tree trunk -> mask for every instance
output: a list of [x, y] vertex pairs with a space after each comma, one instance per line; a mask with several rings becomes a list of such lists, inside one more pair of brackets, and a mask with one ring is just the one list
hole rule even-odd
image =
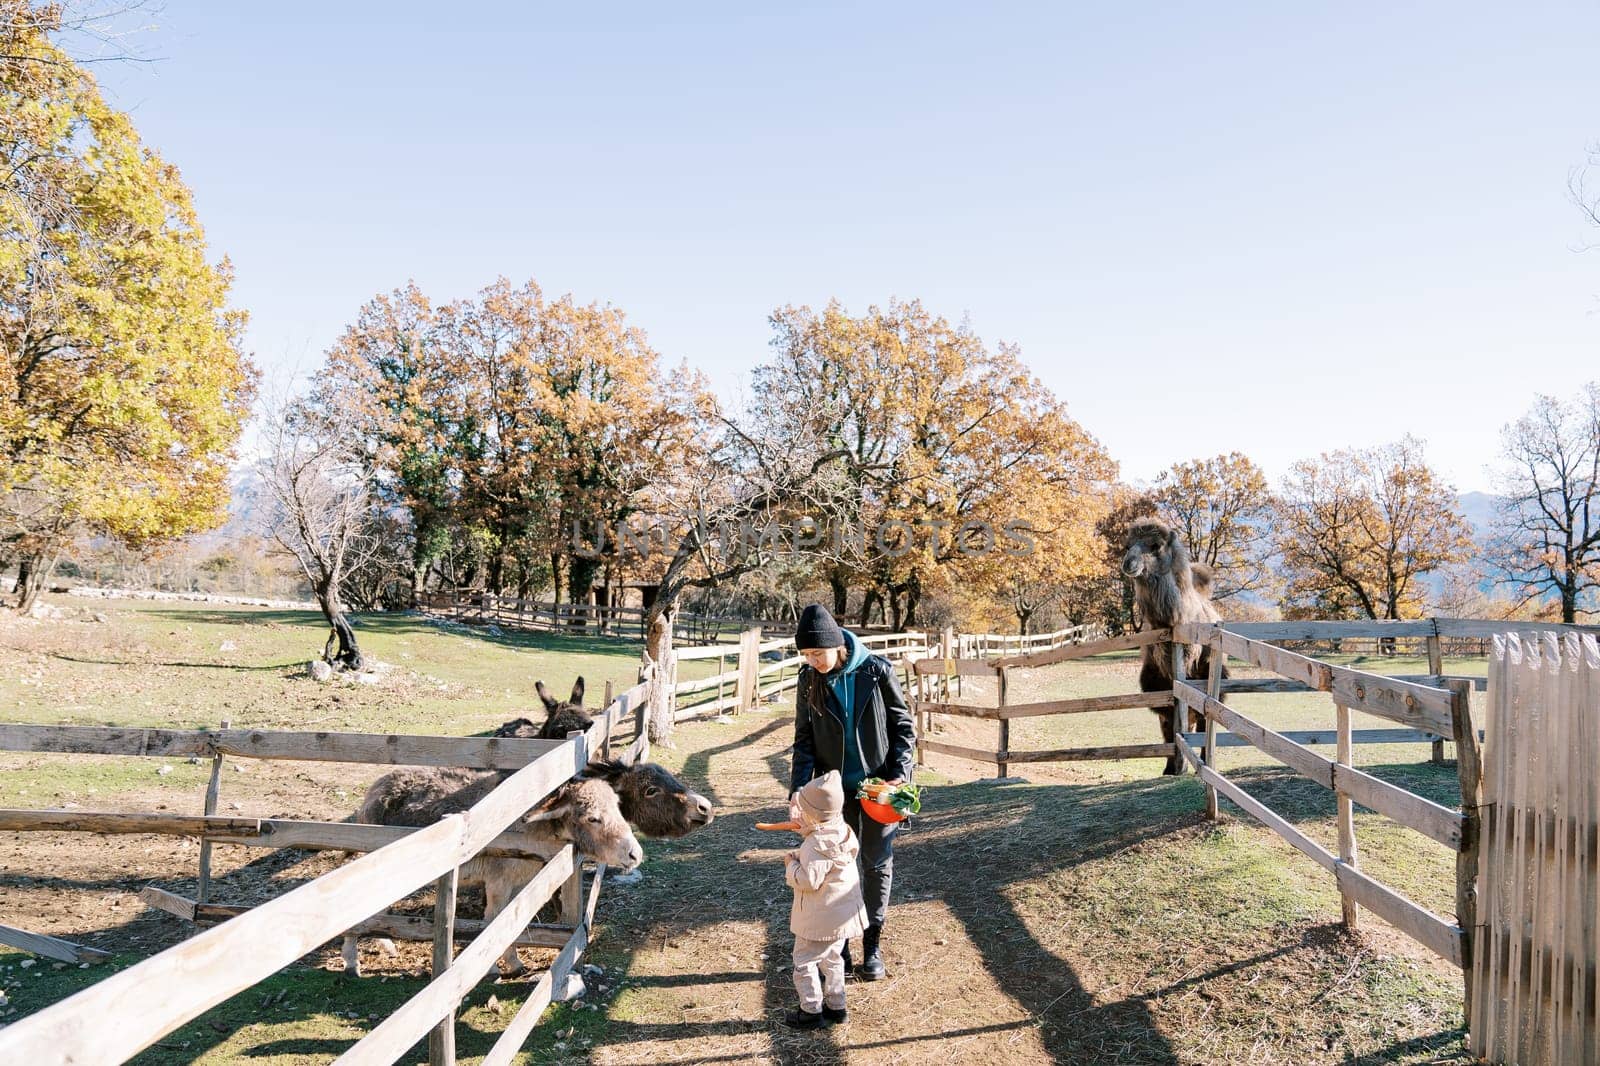
[[325, 588], [317, 589], [318, 602], [331, 629], [323, 651], [323, 659], [330, 664], [357, 671], [364, 667], [364, 658], [359, 649], [354, 631], [336, 594]]
[[17, 598], [17, 611], [26, 615], [34, 608], [54, 569], [58, 552], [47, 551], [34, 555], [24, 555], [19, 562], [19, 571], [15, 591]]
[[677, 611], [677, 596], [658, 598], [652, 605], [647, 619], [646, 660], [656, 666], [656, 680], [650, 691], [647, 718], [650, 743], [671, 747], [674, 707], [673, 690], [676, 680], [676, 658], [673, 646], [674, 623]]
[[871, 614], [880, 596], [879, 590], [873, 588], [868, 588], [863, 595], [859, 625], [864, 629], [870, 625]]
[[587, 602], [596, 577], [601, 568], [601, 560], [575, 557], [569, 562], [569, 595], [573, 603]]
[[1577, 588], [1575, 580], [1571, 579], [1561, 585], [1562, 621], [1566, 624], [1572, 624], [1576, 623], [1577, 603]]
[[845, 617], [848, 607], [848, 596], [849, 590], [843, 572], [838, 568], [834, 568], [829, 575], [829, 583], [831, 588], [833, 601], [833, 613], [836, 618]]

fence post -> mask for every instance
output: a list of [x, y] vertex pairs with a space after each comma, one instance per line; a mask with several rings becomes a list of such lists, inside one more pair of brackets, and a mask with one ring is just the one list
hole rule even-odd
[[[458, 867], [439, 878], [436, 884], [436, 899], [433, 918], [434, 924], [432, 963], [432, 976], [436, 978], [443, 974], [453, 963], [453, 940], [459, 872]], [[430, 1033], [428, 1041], [430, 1066], [455, 1066], [455, 1028], [456, 1012], [453, 1006], [449, 1012]]]
[[[1353, 819], [1353, 801], [1341, 786], [1336, 788], [1337, 830], [1340, 861], [1353, 869], [1359, 868], [1359, 858]], [[1350, 708], [1341, 701], [1335, 700], [1337, 736], [1336, 756], [1339, 765], [1351, 766], [1352, 746]], [[1341, 906], [1343, 924], [1348, 931], [1355, 932], [1358, 922], [1358, 908], [1354, 899], [1340, 886]]]
[[739, 675], [737, 683], [735, 713], [741, 713], [754, 707], [759, 696], [760, 648], [762, 630], [756, 628], [746, 630], [741, 634], [740, 647]]
[[[1206, 693], [1210, 699], [1220, 700], [1222, 676], [1226, 658], [1219, 632], [1212, 637]], [[1217, 748], [1215, 739], [1216, 725], [1214, 717], [1209, 713], [1202, 713], [1206, 736], [1203, 754], [1204, 764], [1216, 772], [1218, 765]], [[1219, 818], [1218, 795], [1214, 786], [1208, 782], [1205, 786], [1205, 809], [1207, 819], [1215, 821]]]
[[1452, 681], [1445, 683], [1452, 695], [1451, 713], [1458, 777], [1462, 798], [1462, 843], [1457, 855], [1457, 920], [1462, 930], [1462, 966], [1464, 981], [1464, 1017], [1469, 1035], [1478, 1020], [1474, 1005], [1475, 975], [1474, 970], [1479, 928], [1476, 886], [1480, 860], [1482, 789], [1481, 749], [1470, 711], [1471, 681]]
[[[223, 757], [220, 751], [214, 749], [213, 753], [210, 777], [204, 799], [204, 814], [208, 816], [216, 814], [220, 795], [220, 781]], [[203, 903], [208, 901], [212, 851], [212, 843], [207, 839], [202, 838], [199, 857], [198, 886], [196, 896], [197, 902]], [[230, 720], [223, 720], [220, 727], [224, 730], [230, 729], [231, 724]]]
[[719, 650], [717, 672], [717, 683], [715, 708], [717, 713], [723, 713], [726, 709], [722, 706], [724, 699], [724, 684], [723, 675], [725, 671], [725, 665], [726, 655], [724, 651]]
[[915, 696], [918, 706], [917, 711], [912, 715], [916, 731], [915, 760], [917, 766], [926, 766], [924, 749], [923, 745], [929, 714], [920, 707], [926, 700], [927, 686], [925, 682], [925, 674], [915, 673]]
[[[1429, 673], [1435, 677], [1442, 678], [1444, 671], [1442, 649], [1442, 642], [1437, 630], [1437, 619], [1434, 623], [1434, 634], [1426, 638], [1426, 646]], [[1444, 749], [1444, 738], [1432, 742], [1430, 761], [1437, 766], [1445, 764]]]
[[[1185, 730], [1184, 706], [1176, 697], [1176, 689], [1168, 712], [1174, 737], [1174, 757], [1177, 761], [1179, 775], [1187, 772], [1186, 760], [1177, 755], [1177, 744], [1176, 735]], [[1187, 680], [1185, 656], [1186, 645], [1178, 641], [1175, 632], [1171, 647], [1171, 671], [1174, 683]]]
[[[998, 741], [997, 764], [998, 778], [1003, 779], [1008, 776], [1008, 766], [1010, 721], [1001, 716], [998, 723]], [[998, 680], [998, 707], [1003, 711], [1007, 704], [1007, 669], [1003, 667], [997, 670]]]
[[612, 709], [614, 681], [607, 680], [605, 684], [603, 709], [604, 723], [602, 746], [603, 758], [609, 760], [611, 756], [611, 743], [614, 720]]

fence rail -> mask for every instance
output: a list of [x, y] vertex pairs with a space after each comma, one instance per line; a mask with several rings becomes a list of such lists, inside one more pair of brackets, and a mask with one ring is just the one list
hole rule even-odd
[[[752, 629], [743, 634], [739, 643], [692, 648], [676, 654], [679, 661], [718, 659], [718, 672], [712, 677], [679, 681], [673, 686], [674, 721], [685, 721], [731, 711], [747, 710], [776, 694], [794, 688], [798, 682], [798, 671], [804, 660], [794, 650], [793, 636], [762, 641], [760, 631]], [[870, 651], [900, 665], [909, 674], [910, 664], [927, 652], [928, 635], [919, 631], [875, 634], [855, 634], [857, 640]], [[710, 700], [677, 707], [677, 698], [713, 690], [717, 693]], [[727, 670], [729, 659], [736, 665]], [[766, 658], [777, 653], [778, 659]]]

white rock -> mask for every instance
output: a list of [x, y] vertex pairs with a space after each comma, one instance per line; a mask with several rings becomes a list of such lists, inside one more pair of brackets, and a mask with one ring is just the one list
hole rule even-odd
[[575, 973], [570, 973], [560, 989], [552, 998], [557, 1002], [564, 1002], [581, 998], [587, 991], [586, 986], [581, 976]]
[[323, 660], [312, 660], [308, 665], [308, 672], [310, 677], [319, 682], [327, 682], [333, 678], [335, 672], [332, 666]]
[[173, 769], [170, 765], [163, 765], [157, 771], [157, 775], [164, 776], [171, 774]]
[[231, 640], [224, 640], [219, 646], [219, 652], [225, 653], [237, 651], [237, 645]]
[[639, 883], [644, 877], [642, 869], [637, 868], [626, 874], [617, 874], [608, 872], [607, 881], [613, 885], [631, 885]]
[[32, 959], [25, 959], [20, 964], [21, 969], [28, 969], [34, 967], [36, 964], [36, 960]]

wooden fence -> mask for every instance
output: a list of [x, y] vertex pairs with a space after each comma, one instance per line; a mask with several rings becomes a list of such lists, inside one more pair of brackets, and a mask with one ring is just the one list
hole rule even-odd
[[[679, 662], [718, 659], [717, 673], [711, 677], [677, 682], [673, 687], [674, 721], [683, 721], [733, 711], [746, 711], [776, 694], [796, 687], [802, 658], [795, 649], [792, 636], [763, 641], [761, 630], [753, 629], [742, 634], [739, 643], [685, 649], [675, 653]], [[899, 664], [909, 677], [910, 662], [928, 653], [927, 633], [908, 632], [877, 634], [854, 634], [866, 648]], [[712, 699], [676, 706], [678, 698], [713, 691], [717, 694]]]
[[[361, 763], [467, 766], [515, 771], [471, 809], [420, 829], [290, 820], [102, 812], [0, 810], [0, 829], [199, 835], [205, 842], [366, 852], [359, 858], [254, 909], [227, 908], [157, 892], [145, 899], [192, 919], [227, 920], [0, 1031], [0, 1062], [123, 1062], [178, 1027], [348, 931], [433, 941], [434, 964], [432, 981], [338, 1058], [339, 1063], [391, 1063], [426, 1036], [432, 1063], [454, 1063], [455, 1012], [462, 1000], [511, 944], [559, 947], [559, 953], [483, 1061], [496, 1066], [510, 1062], [589, 943], [604, 867], [597, 868], [586, 901], [581, 894], [581, 863], [568, 844], [555, 848], [508, 830], [528, 810], [584, 768], [591, 755], [610, 750], [614, 728], [631, 715], [639, 722], [630, 757], [648, 757], [649, 744], [643, 718], [652, 677], [609, 702], [590, 729], [561, 741], [246, 731], [191, 731], [0, 725], [0, 749], [147, 756], [203, 754]], [[544, 869], [490, 921], [462, 923], [454, 914], [460, 866], [479, 854], [544, 859]], [[380, 912], [431, 882], [437, 887], [433, 922]], [[540, 907], [560, 896], [562, 925], [529, 927]], [[45, 938], [21, 945], [25, 950], [58, 949], [64, 942]], [[457, 935], [472, 941], [456, 954]]]
[[[1367, 908], [1457, 966], [1464, 966], [1469, 955], [1464, 930], [1472, 928], [1473, 887], [1478, 861], [1479, 744], [1470, 716], [1469, 685], [1446, 680], [1441, 687], [1330, 665], [1219, 626], [1183, 626], [1174, 635], [1174, 723], [1179, 751], [1204, 782], [1207, 814], [1216, 818], [1220, 793], [1334, 875], [1346, 925], [1355, 927], [1359, 905]], [[1438, 916], [1361, 871], [1353, 814], [1357, 802], [1457, 852], [1457, 922]], [[1458, 809], [1444, 807], [1352, 766], [1350, 753], [1358, 732], [1351, 728], [1352, 709], [1394, 721], [1420, 739], [1443, 735], [1456, 742], [1458, 779], [1462, 801]], [[1264, 668], [1308, 691], [1331, 693], [1336, 719], [1336, 759], [1330, 759], [1244, 715], [1221, 700], [1221, 668], [1229, 657]], [[1336, 794], [1338, 855], [1311, 840], [1288, 820], [1218, 772], [1219, 727]], [[1210, 646], [1212, 671], [1204, 689], [1182, 677], [1182, 647], [1191, 642]], [[1184, 734], [1181, 719], [1186, 709], [1204, 716], [1205, 733]]]
[[1104, 636], [1104, 628], [1097, 624], [1083, 624], [1068, 627], [1045, 634], [1026, 634], [968, 633], [960, 634], [956, 658], [987, 658], [1004, 655], [1014, 655], [1052, 650], [1061, 647], [1099, 639]]
[[[418, 597], [418, 607], [426, 612], [477, 624], [494, 624], [511, 629], [562, 632], [577, 635], [607, 635], [644, 640], [647, 610], [636, 607], [588, 604], [559, 604], [473, 591], [425, 592]], [[713, 615], [679, 610], [674, 621], [674, 642], [693, 645], [714, 644], [735, 636], [752, 627], [774, 633], [793, 628], [794, 622]]]
[[1600, 1062], [1600, 1019], [1597, 1015], [1596, 965], [1600, 960], [1600, 877], [1597, 828], [1600, 824], [1600, 648], [1594, 636], [1569, 633], [1511, 634], [1493, 639], [1484, 756], [1484, 861], [1477, 880], [1480, 948], [1473, 954], [1471, 1052], [1492, 1061], [1533, 1065]]

